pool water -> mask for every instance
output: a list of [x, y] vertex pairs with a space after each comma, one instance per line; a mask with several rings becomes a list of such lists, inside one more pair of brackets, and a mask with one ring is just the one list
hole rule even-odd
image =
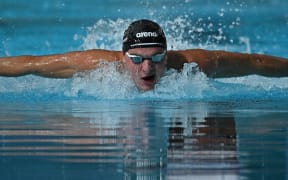
[[47, 103], [35, 103], [23, 104], [19, 103], [7, 105], [1, 104], [1, 150], [1, 176], [5, 179], [134, 179], [194, 179], [274, 179], [287, 179], [287, 119], [288, 113], [287, 102], [248, 101], [238, 102], [201, 102], [187, 100], [167, 101], [158, 101], [143, 100], [137, 101], [54, 101]]
[[[272, 78], [255, 75], [218, 79], [209, 79], [192, 64], [186, 64], [182, 72], [168, 70], [153, 91], [139, 92], [126, 74], [120, 74], [116, 69], [117, 63], [103, 63], [103, 67], [92, 71], [80, 73], [69, 79], [52, 79], [29, 75], [21, 77], [0, 77], [0, 167], [1, 179], [165, 179], [288, 179], [288, 139], [288, 78]], [[288, 23], [287, 0], [238, 0], [213, 2], [208, 0], [185, 0], [119, 1], [113, 0], [103, 1], [81, 0], [25, 1], [3, 0], [0, 3], [0, 56], [15, 56], [24, 54], [39, 55], [59, 53], [97, 48], [115, 50], [120, 50], [123, 31], [132, 20], [146, 18], [157, 21], [164, 28], [168, 41], [168, 49], [203, 48], [213, 50], [223, 50], [250, 53], [262, 53], [288, 58], [288, 36], [287, 31]]]

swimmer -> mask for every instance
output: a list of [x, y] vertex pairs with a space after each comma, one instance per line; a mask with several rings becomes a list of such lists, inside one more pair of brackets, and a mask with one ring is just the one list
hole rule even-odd
[[128, 72], [139, 90], [147, 91], [153, 89], [155, 85], [159, 80], [167, 68], [173, 68], [180, 71], [185, 63], [197, 63], [199, 70], [207, 74], [208, 77], [215, 78], [242, 76], [253, 74], [274, 77], [279, 77], [288, 76], [288, 59], [284, 58], [258, 54], [251, 54], [221, 51], [212, 51], [200, 49], [174, 50], [168, 51], [165, 34], [160, 26], [155, 22], [143, 19], [131, 23], [125, 31], [123, 38], [122, 51], [113, 51], [97, 49], [82, 51], [77, 51], [59, 54], [40, 56], [24, 56], [4, 57], [0, 58], [0, 76], [6, 76], [13, 77], [31, 74], [47, 77], [56, 78], [67, 78], [71, 77], [76, 73], [94, 69], [98, 67], [100, 60], [113, 61], [120, 61], [123, 69]]

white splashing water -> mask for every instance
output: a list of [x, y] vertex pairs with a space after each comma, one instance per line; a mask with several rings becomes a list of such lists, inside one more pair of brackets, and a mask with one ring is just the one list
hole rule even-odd
[[207, 84], [208, 80], [206, 76], [202, 73], [197, 71], [197, 65], [192, 63], [185, 65], [183, 71], [179, 72], [172, 69], [167, 71], [163, 77], [153, 90], [145, 92], [142, 92], [137, 89], [127, 73], [122, 73], [117, 70], [117, 63], [112, 63], [104, 62], [105, 66], [90, 72], [80, 73], [74, 76], [71, 83], [71, 89], [65, 92], [66, 96], [76, 97], [81, 96], [88, 96], [93, 97], [99, 99], [140, 99], [144, 98], [167, 99], [190, 98], [196, 98], [198, 99], [203, 97], [202, 93], [208, 88]]
[[122, 39], [123, 33], [128, 24], [132, 21], [131, 20], [127, 20], [119, 19], [114, 21], [112, 20], [102, 20], [102, 19], [98, 21], [92, 26], [87, 28], [87, 35], [83, 37], [84, 36], [75, 36], [74, 40], [81, 39], [83, 40], [82, 48], [85, 50], [92, 49], [102, 49], [115, 50], [119, 50], [122, 46]]

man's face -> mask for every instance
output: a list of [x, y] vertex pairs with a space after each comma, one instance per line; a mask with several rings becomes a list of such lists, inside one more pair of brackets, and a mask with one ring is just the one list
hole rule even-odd
[[157, 47], [154, 47], [150, 48], [139, 48], [131, 49], [127, 52], [131, 55], [136, 55], [141, 56], [144, 58], [142, 63], [136, 64], [126, 55], [128, 54], [124, 54], [123, 59], [123, 61], [127, 71], [129, 72], [133, 80], [138, 88], [139, 89], [144, 91], [153, 89], [155, 85], [161, 77], [164, 72], [166, 68], [167, 61], [167, 57], [165, 54], [165, 56], [161, 62], [157, 63], [151, 61], [151, 56], [163, 53], [165, 51], [163, 48]]

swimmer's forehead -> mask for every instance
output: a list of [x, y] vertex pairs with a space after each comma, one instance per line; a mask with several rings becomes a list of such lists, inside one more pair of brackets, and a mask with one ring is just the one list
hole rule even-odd
[[167, 51], [163, 48], [159, 47], [149, 47], [147, 48], [136, 48], [128, 50], [129, 54], [138, 55], [153, 55], [160, 54], [165, 52]]

